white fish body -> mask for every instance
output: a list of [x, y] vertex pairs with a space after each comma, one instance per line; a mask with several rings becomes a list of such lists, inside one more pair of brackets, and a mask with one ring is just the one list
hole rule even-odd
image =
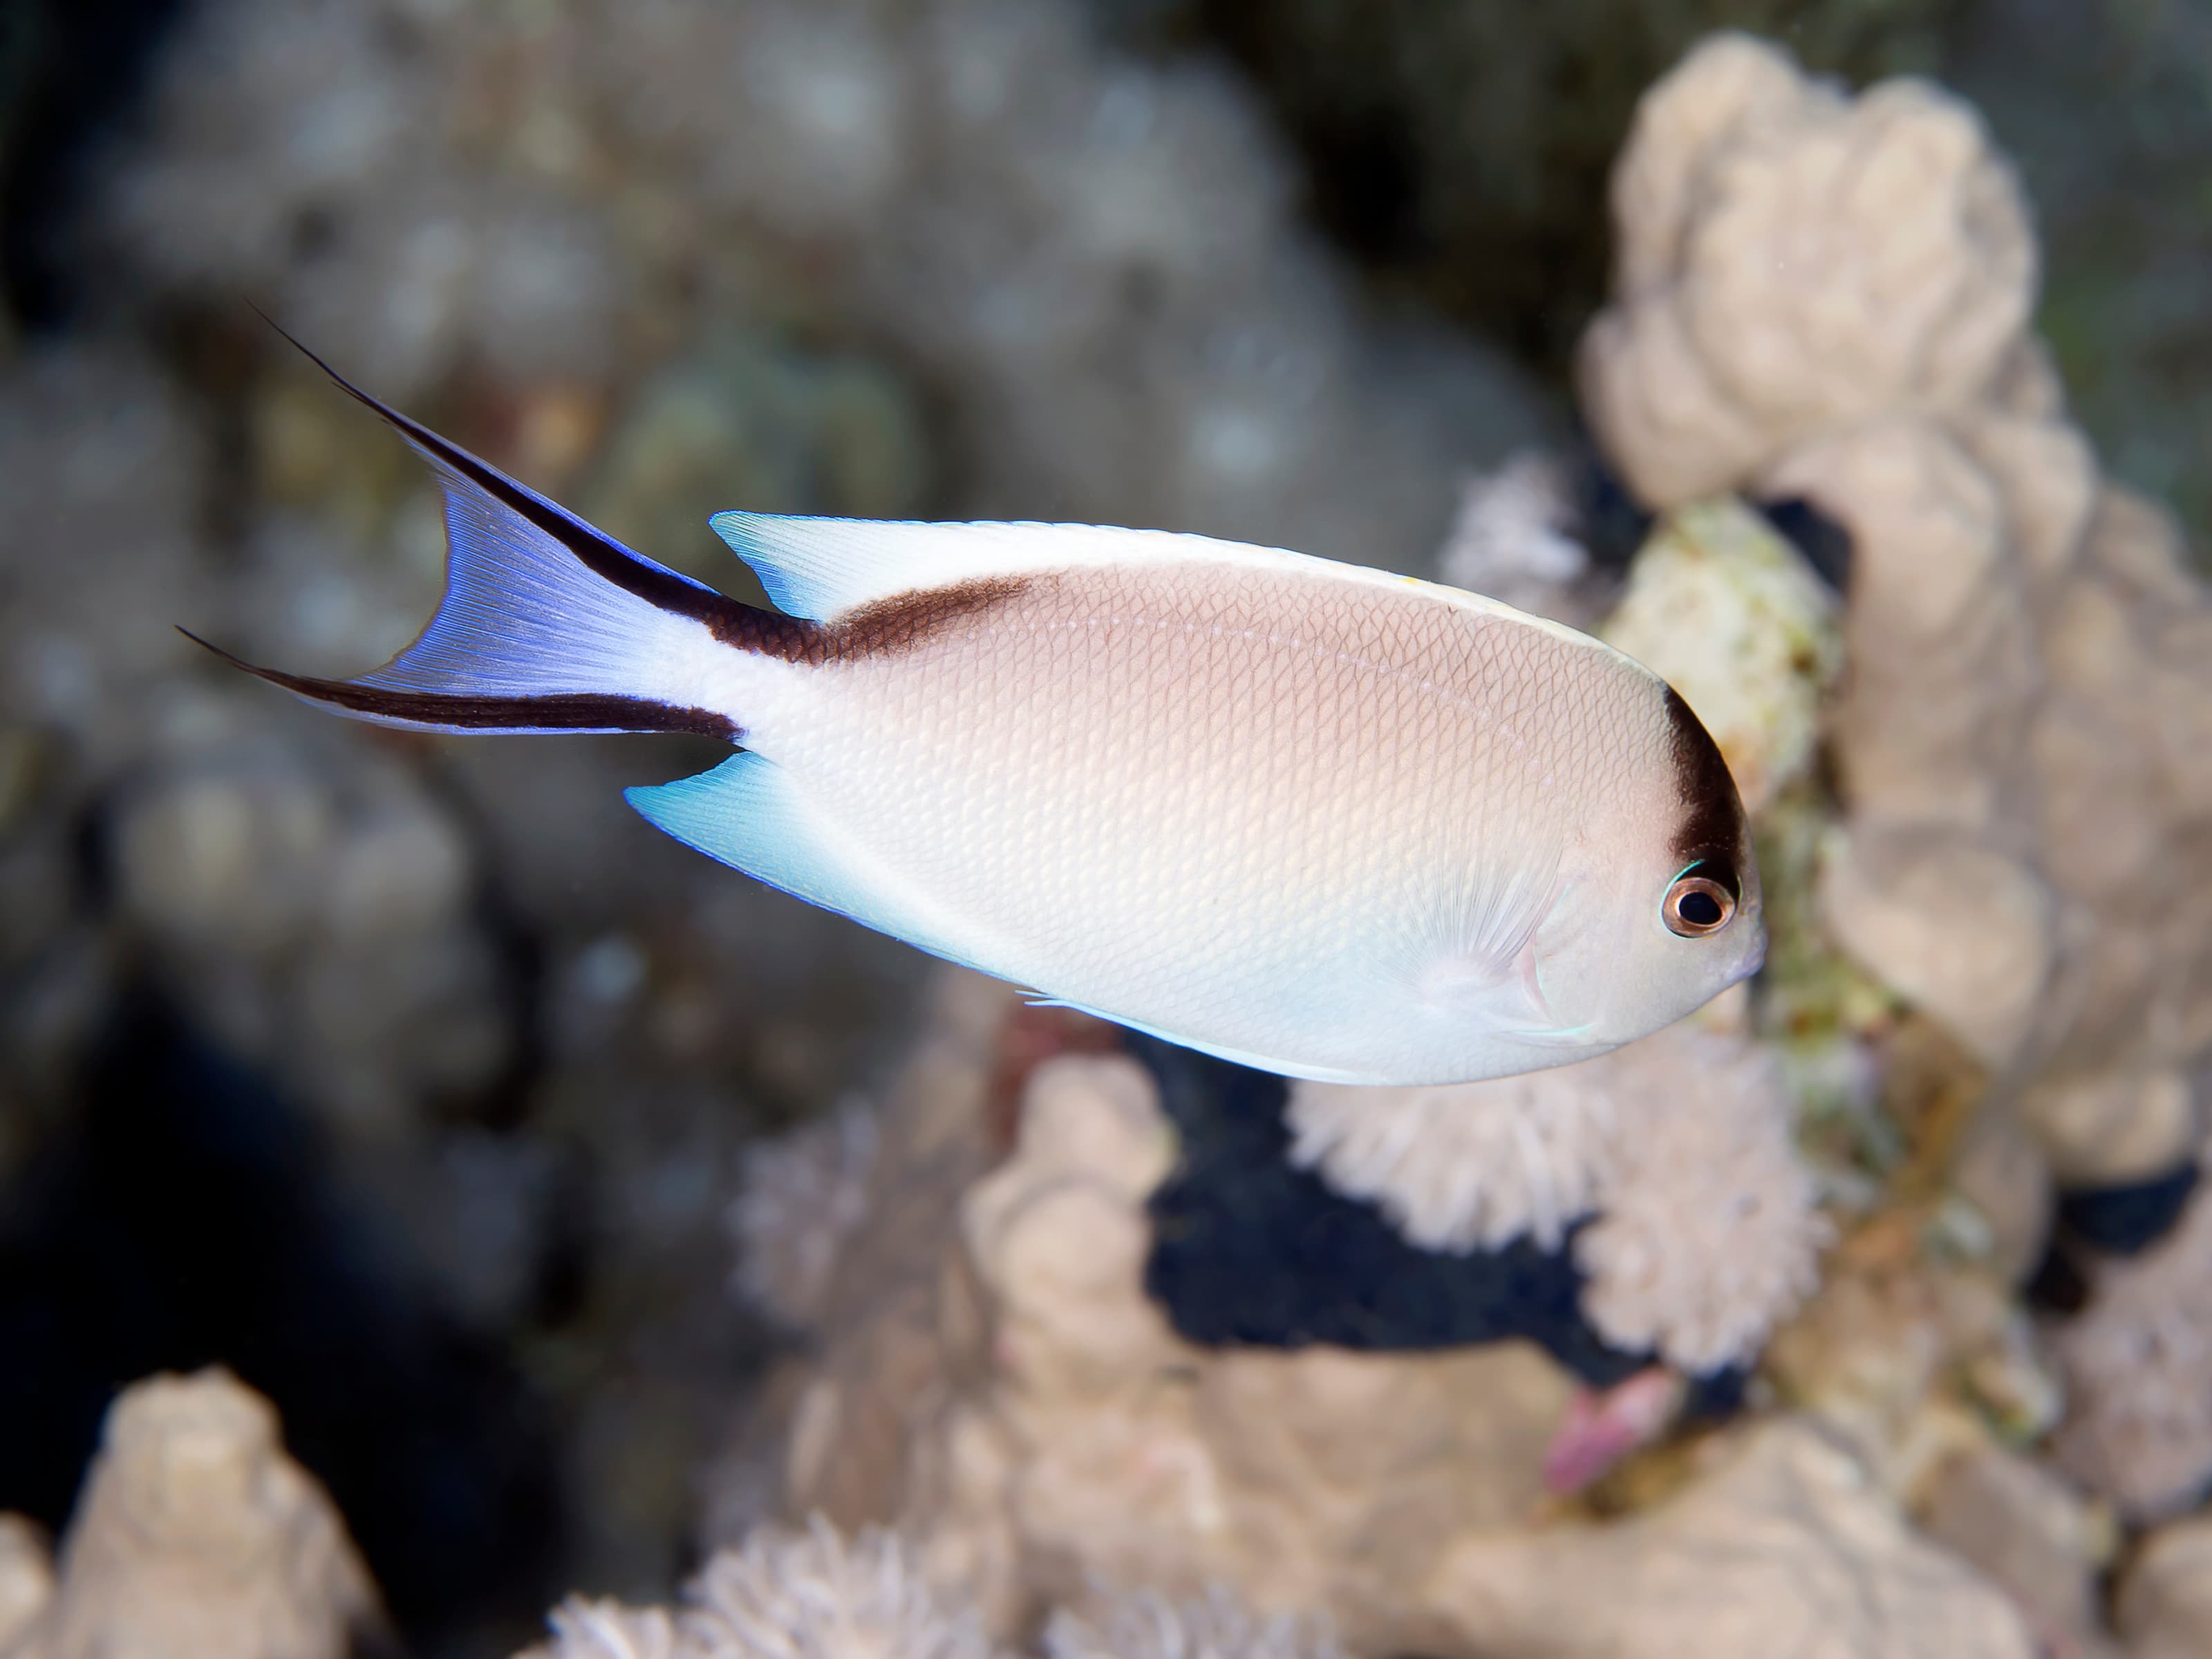
[[1734, 786], [1703, 727], [1656, 676], [1595, 640], [1476, 596], [1352, 565], [1192, 536], [1086, 526], [897, 524], [720, 514], [714, 526], [762, 577], [778, 612], [744, 607], [640, 557], [358, 392], [434, 462], [446, 482], [453, 546], [446, 600], [421, 639], [381, 671], [348, 683], [253, 672], [363, 719], [453, 731], [701, 729], [739, 741], [744, 751], [710, 773], [628, 796], [658, 826], [750, 875], [915, 945], [1121, 1023], [1262, 1069], [1348, 1083], [1448, 1083], [1526, 1072], [1599, 1054], [1669, 1023], [1758, 967], [1764, 949], [1756, 871]]

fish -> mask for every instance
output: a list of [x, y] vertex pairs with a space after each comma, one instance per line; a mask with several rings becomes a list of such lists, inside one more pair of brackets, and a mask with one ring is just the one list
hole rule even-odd
[[423, 632], [382, 667], [349, 680], [307, 678], [216, 653], [259, 679], [350, 718], [449, 734], [685, 732], [726, 740], [737, 752], [708, 772], [624, 793], [649, 824], [744, 874], [940, 957], [1022, 986], [1033, 997], [1264, 1072], [1354, 1085], [1442, 1085], [1536, 1071], [1602, 1054], [1680, 1018], [1759, 969], [1766, 946], [1758, 870], [1744, 811], [1723, 758], [1695, 714], [1659, 675], [1589, 635], [1481, 596], [1368, 567], [1182, 532], [1089, 525], [919, 522], [719, 512], [710, 527], [757, 574], [773, 608], [747, 605], [640, 554], [354, 385], [307, 354], [427, 460], [442, 489], [448, 552], [443, 595]]

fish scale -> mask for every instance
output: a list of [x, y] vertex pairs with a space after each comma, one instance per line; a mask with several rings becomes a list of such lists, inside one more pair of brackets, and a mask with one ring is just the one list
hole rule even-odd
[[[1376, 921], [1425, 896], [1394, 867], [1442, 872], [1464, 848], [1444, 806], [1465, 801], [1470, 820], [1512, 823], [1524, 836], [1552, 832], [1527, 765], [1500, 771], [1491, 726], [1522, 746], [1511, 656], [1481, 641], [1493, 629], [1413, 594], [1314, 592], [1246, 578], [1279, 597], [1270, 617], [1244, 592], [1224, 605], [1213, 571], [1165, 569], [1060, 577], [901, 658], [809, 671], [810, 690], [785, 725], [755, 726], [749, 740], [791, 771], [840, 823], [866, 823], [899, 879], [939, 893], [995, 933], [1090, 945], [1060, 975], [1078, 1000], [1126, 1008], [1153, 1023], [1243, 1002], [1241, 1016], [1290, 1041], [1285, 1024], [1328, 1018], [1294, 986], [1254, 975], [1255, 957], [1347, 956], [1361, 933], [1380, 945], [1364, 975], [1372, 990], [1408, 917]], [[1061, 803], [1011, 823], [996, 868], [924, 802], [975, 800], [997, 788], [1033, 803]], [[1118, 764], [1087, 776], [1044, 740], [1056, 723], [1097, 732], [1119, 719]], [[1216, 921], [1191, 924], [1226, 905], [1237, 916], [1226, 942]], [[1206, 982], [1215, 961], [1235, 963], [1229, 989]], [[1105, 630], [1068, 626], [1085, 613], [1114, 618]], [[1051, 969], [1041, 960], [1017, 969], [1034, 983]], [[901, 754], [921, 757], [918, 778], [896, 765]], [[1607, 771], [1601, 755], [1586, 775], [1601, 787]]]

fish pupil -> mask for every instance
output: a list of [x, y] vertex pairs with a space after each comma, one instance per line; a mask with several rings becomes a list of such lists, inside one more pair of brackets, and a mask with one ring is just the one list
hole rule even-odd
[[1699, 890], [1692, 890], [1682, 896], [1678, 906], [1679, 912], [1684, 921], [1697, 927], [1716, 927], [1722, 919], [1722, 910], [1718, 902], [1711, 894]]

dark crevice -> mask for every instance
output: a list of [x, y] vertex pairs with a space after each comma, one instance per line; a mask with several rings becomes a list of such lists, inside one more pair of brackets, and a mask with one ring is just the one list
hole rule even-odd
[[131, 117], [161, 49], [190, 9], [191, 0], [13, 0], [0, 8], [0, 295], [19, 327], [47, 331], [69, 322], [82, 284], [74, 278], [64, 249], [91, 171], [104, 144]]
[[[1126, 1042], [1158, 1084], [1164, 1109], [1176, 1127], [1181, 1159], [1149, 1202], [1154, 1237], [1145, 1288], [1184, 1339], [1199, 1344], [1296, 1349], [1321, 1343], [1369, 1352], [1422, 1352], [1522, 1338], [1540, 1345], [1563, 1367], [1593, 1387], [1610, 1387], [1656, 1362], [1651, 1352], [1623, 1351], [1604, 1342], [1580, 1310], [1583, 1277], [1573, 1262], [1571, 1236], [1554, 1252], [1522, 1238], [1502, 1249], [1453, 1255], [1421, 1250], [1398, 1235], [1375, 1206], [1334, 1192], [1316, 1175], [1288, 1162], [1287, 1080], [1131, 1033]], [[1690, 1414], [1723, 1416], [1740, 1404], [1745, 1373], [1730, 1368], [1694, 1382]]]
[[2137, 1255], [2166, 1237], [2180, 1221], [2200, 1182], [2200, 1168], [2193, 1159], [2160, 1176], [2134, 1182], [2062, 1190], [2058, 1201], [2057, 1224], [2063, 1231], [2095, 1250], [2113, 1255]]
[[122, 996], [82, 1079], [76, 1115], [20, 1180], [0, 1231], [0, 1352], [35, 1362], [0, 1364], [0, 1414], [41, 1431], [0, 1437], [0, 1510], [17, 1509], [58, 1529], [65, 1521], [108, 1406], [120, 1388], [150, 1373], [224, 1364], [275, 1402], [290, 1451], [327, 1486], [406, 1636], [428, 1648], [443, 1630], [501, 1608], [529, 1620], [560, 1587], [550, 1580], [563, 1532], [552, 1439], [544, 1407], [496, 1348], [441, 1313], [416, 1264], [395, 1258], [356, 1195], [343, 1187], [311, 1120], [263, 1079], [198, 1034], [161, 995], [142, 986]]

